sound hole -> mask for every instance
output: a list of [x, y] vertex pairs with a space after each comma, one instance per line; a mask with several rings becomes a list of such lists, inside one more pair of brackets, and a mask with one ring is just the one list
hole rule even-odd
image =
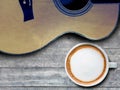
[[59, 11], [66, 15], [71, 16], [80, 16], [88, 12], [91, 8], [93, 4], [92, 4], [91, 0], [53, 0], [55, 5]]
[[79, 10], [83, 8], [85, 5], [86, 7], [86, 3], [87, 4], [89, 0], [60, 0], [63, 6], [68, 9], [71, 10]]

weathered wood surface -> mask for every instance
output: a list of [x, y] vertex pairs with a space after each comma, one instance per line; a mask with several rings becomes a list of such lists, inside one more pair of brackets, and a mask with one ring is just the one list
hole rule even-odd
[[[114, 33], [108, 38], [104, 40], [98, 41], [90, 41], [82, 38], [78, 36], [72, 34], [66, 35], [63, 36], [54, 41], [42, 49], [30, 54], [24, 55], [14, 56], [16, 55], [9, 55], [1, 53], [0, 54], [0, 90], [40, 90], [38, 89], [47, 90], [51, 90], [55, 89], [59, 90], [75, 90], [73, 89], [80, 90], [120, 90], [120, 29], [119, 24], [118, 26]], [[110, 70], [110, 71], [107, 77], [102, 83], [97, 86], [90, 88], [86, 88], [80, 87], [76, 85], [68, 78], [64, 69], [64, 65], [65, 57], [68, 51], [75, 45], [83, 42], [88, 42], [96, 44], [104, 48], [108, 55], [110, 59], [110, 61], [113, 61], [118, 63], [118, 67], [119, 68]]]

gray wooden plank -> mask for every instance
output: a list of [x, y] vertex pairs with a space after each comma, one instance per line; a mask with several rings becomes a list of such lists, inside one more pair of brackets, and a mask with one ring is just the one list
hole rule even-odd
[[[47, 50], [43, 51], [43, 50], [29, 55], [28, 53], [28, 55], [18, 56], [12, 56], [1, 54], [0, 55], [0, 67], [64, 67], [64, 64], [66, 55], [70, 48], [64, 48], [57, 50], [59, 49], [49, 48]], [[113, 61], [120, 62], [120, 49], [107, 49], [109, 48], [105, 49], [105, 50], [109, 57], [111, 61]]]
[[62, 87], [0, 87], [0, 90], [120, 90], [120, 88], [89, 88], [75, 87], [76, 88], [72, 87], [66, 87], [68, 88]]
[[[64, 69], [65, 68], [53, 68], [55, 67], [51, 68], [50, 67], [46, 68], [43, 67], [39, 68], [41, 67], [37, 67], [35, 68], [0, 68], [0, 86], [61, 86], [68, 87], [68, 86], [72, 87], [76, 87], [77, 85], [72, 82], [68, 77]], [[97, 86], [99, 87], [114, 88], [112, 87], [116, 88], [116, 87], [120, 88], [120, 76], [119, 78], [120, 72], [120, 68], [115, 69], [111, 70], [110, 71], [107, 77], [104, 82], [103, 82], [99, 85]]]

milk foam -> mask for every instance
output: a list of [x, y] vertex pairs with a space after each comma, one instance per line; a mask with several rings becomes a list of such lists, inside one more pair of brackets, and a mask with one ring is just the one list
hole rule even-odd
[[100, 53], [96, 50], [91, 48], [83, 48], [79, 50], [75, 53], [73, 55], [71, 58], [71, 63], [70, 61], [71, 69], [71, 70], [74, 76], [79, 79], [86, 82], [94, 80], [100, 76], [103, 70], [104, 66], [104, 59]]

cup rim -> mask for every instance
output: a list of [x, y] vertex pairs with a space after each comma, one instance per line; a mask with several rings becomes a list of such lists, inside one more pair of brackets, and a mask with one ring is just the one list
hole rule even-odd
[[[72, 81], [76, 84], [84, 87], [89, 87], [94, 86], [100, 83], [104, 80], [108, 73], [109, 69], [109, 60], [106, 52], [99, 46], [95, 44], [89, 43], [80, 43], [76, 45], [71, 48], [67, 54], [65, 58], [65, 70], [67, 74], [67, 75], [71, 80]], [[99, 49], [103, 54], [105, 58], [106, 62], [106, 69], [102, 77], [95, 82], [94, 82], [90, 84], [85, 84], [79, 83], [70, 76], [67, 70], [66, 64], [68, 59], [67, 59], [69, 55], [72, 51], [73, 50], [79, 46], [81, 46], [82, 45], [90, 45], [95, 47]]]

